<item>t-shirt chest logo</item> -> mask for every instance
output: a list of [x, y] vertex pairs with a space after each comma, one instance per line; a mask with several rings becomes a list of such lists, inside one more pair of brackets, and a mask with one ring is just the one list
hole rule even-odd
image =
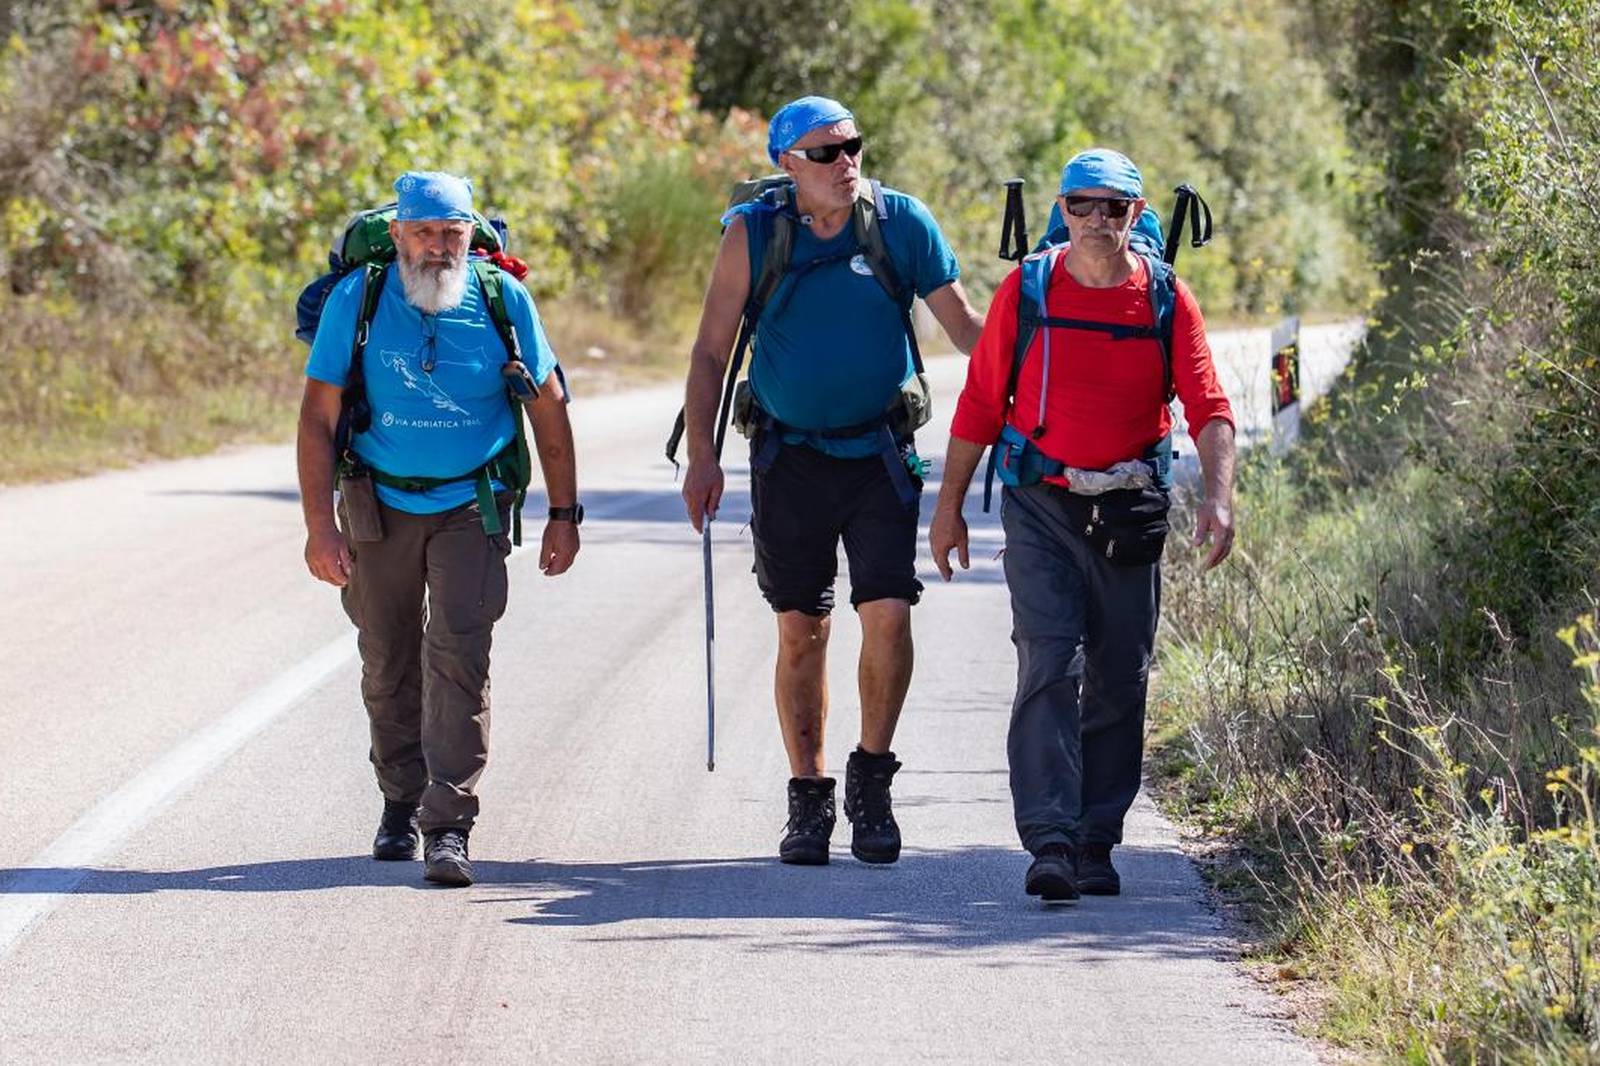
[[849, 260], [850, 269], [856, 274], [868, 277], [872, 277], [872, 271], [863, 254], [858, 253]]

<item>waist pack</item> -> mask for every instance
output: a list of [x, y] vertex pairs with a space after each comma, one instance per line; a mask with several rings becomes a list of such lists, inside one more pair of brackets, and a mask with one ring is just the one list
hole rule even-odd
[[1114, 563], [1131, 566], [1155, 563], [1161, 558], [1169, 528], [1170, 498], [1167, 493], [1153, 486], [1142, 489], [1117, 489], [1093, 496], [1080, 495], [1050, 485], [1061, 504], [1068, 524], [1087, 541], [1094, 551]]

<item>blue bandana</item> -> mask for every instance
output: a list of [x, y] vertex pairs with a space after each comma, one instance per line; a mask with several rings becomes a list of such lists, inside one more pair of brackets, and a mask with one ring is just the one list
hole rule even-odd
[[1081, 152], [1070, 159], [1062, 171], [1059, 192], [1064, 195], [1079, 190], [1097, 187], [1104, 187], [1129, 197], [1137, 198], [1142, 196], [1142, 178], [1138, 169], [1128, 157], [1112, 149], [1096, 148]]
[[394, 188], [398, 197], [397, 221], [470, 220], [474, 218], [472, 206], [472, 183], [468, 179], [442, 172], [408, 171], [395, 181]]
[[806, 96], [786, 104], [774, 114], [769, 125], [768, 154], [773, 164], [777, 165], [781, 154], [812, 130], [855, 118], [853, 114], [838, 101], [818, 96]]

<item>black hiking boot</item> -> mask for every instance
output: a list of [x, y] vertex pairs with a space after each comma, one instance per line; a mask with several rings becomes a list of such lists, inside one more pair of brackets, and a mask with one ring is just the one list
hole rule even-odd
[[417, 821], [417, 804], [385, 799], [382, 817], [373, 842], [372, 853], [374, 859], [382, 861], [407, 861], [415, 859], [419, 840]]
[[890, 788], [893, 776], [901, 766], [891, 752], [879, 755], [868, 753], [858, 748], [848, 758], [843, 811], [852, 824], [851, 855], [863, 862], [881, 864], [893, 863], [898, 859], [901, 848], [901, 834], [892, 812]]
[[1112, 846], [1104, 844], [1084, 844], [1078, 860], [1076, 881], [1079, 891], [1086, 895], [1099, 895], [1112, 896], [1120, 894], [1120, 877], [1110, 859]]
[[1072, 846], [1065, 844], [1048, 844], [1043, 846], [1026, 873], [1025, 890], [1028, 895], [1040, 896], [1044, 902], [1064, 902], [1079, 899], [1079, 892], [1075, 878], [1075, 854]]
[[823, 865], [829, 862], [829, 842], [836, 820], [834, 796], [836, 781], [832, 778], [790, 778], [788, 785], [788, 820], [779, 849], [780, 861], [788, 864]]
[[456, 887], [472, 885], [473, 881], [473, 869], [468, 857], [468, 834], [466, 830], [455, 828], [448, 828], [426, 834], [424, 879], [437, 884]]

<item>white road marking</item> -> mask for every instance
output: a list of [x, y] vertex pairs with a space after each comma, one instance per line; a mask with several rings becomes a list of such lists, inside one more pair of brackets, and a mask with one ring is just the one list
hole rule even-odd
[[116, 853], [127, 838], [288, 709], [293, 706], [356, 656], [355, 633], [344, 635], [269, 682], [204, 729], [177, 746], [91, 809], [25, 865], [0, 882], [0, 958], [4, 957], [32, 928], [93, 872], [92, 867]]

